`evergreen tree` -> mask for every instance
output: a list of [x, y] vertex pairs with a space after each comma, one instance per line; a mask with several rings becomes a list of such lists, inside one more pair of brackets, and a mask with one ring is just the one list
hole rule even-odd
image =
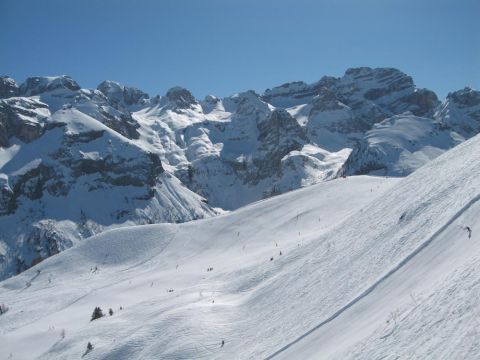
[[95, 307], [94, 311], [93, 312], [91, 317], [91, 321], [98, 319], [104, 316], [104, 315], [100, 307]]

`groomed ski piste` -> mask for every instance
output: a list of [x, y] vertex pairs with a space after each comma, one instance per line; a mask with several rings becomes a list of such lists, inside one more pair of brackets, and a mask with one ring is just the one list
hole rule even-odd
[[[361, 176], [336, 179], [255, 203], [218, 217], [181, 224], [144, 225], [108, 231], [85, 241], [0, 284], [0, 302], [9, 308], [0, 318], [0, 358], [23, 359], [243, 359], [472, 359], [480, 357], [480, 202], [480, 137], [476, 136], [452, 149], [403, 179]], [[101, 307], [106, 316], [90, 322], [95, 306]]]

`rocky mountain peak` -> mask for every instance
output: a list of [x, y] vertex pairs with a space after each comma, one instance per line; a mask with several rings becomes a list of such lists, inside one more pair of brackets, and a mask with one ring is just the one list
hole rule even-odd
[[61, 76], [41, 77], [29, 77], [20, 87], [20, 95], [25, 96], [32, 96], [41, 94], [47, 92], [53, 91], [59, 89], [64, 89], [72, 91], [80, 90], [80, 86], [70, 77], [66, 75]]
[[446, 99], [435, 114], [435, 118], [445, 127], [456, 132], [466, 138], [469, 138], [480, 131], [480, 92], [469, 87], [464, 87], [466, 88], [448, 94]]
[[361, 67], [357, 68], [351, 68], [347, 69], [343, 78], [342, 79], [343, 86], [349, 90], [357, 93], [367, 99], [373, 101], [396, 92], [408, 89], [413, 91], [415, 86], [412, 78], [399, 70], [394, 68], [380, 68]]
[[283, 107], [283, 108], [297, 105], [303, 103], [308, 102], [316, 93], [316, 87], [313, 85], [309, 85], [302, 81], [295, 81], [293, 82], [285, 83], [279, 86], [269, 89], [265, 90], [264, 94], [262, 95], [262, 99], [267, 102], [268, 102], [277, 107]]
[[19, 93], [19, 87], [15, 80], [11, 78], [8, 76], [1, 76], [0, 79], [0, 98], [7, 98], [17, 96]]
[[266, 99], [267, 98], [280, 95], [289, 95], [293, 93], [297, 93], [303, 91], [304, 91], [310, 86], [305, 83], [306, 82], [300, 81], [296, 81], [292, 82], [288, 82], [276, 87], [274, 87], [271, 89], [266, 89], [263, 95]]
[[313, 98], [312, 105], [313, 105], [310, 113], [311, 115], [315, 114], [319, 112], [335, 110], [343, 109], [346, 106], [340, 102], [337, 98], [334, 92], [329, 89], [325, 87], [321, 87], [318, 92], [318, 95]]
[[222, 100], [217, 97], [213, 95], [207, 95], [201, 103], [202, 108], [204, 113], [207, 114], [216, 109], [219, 110], [224, 110], [222, 106]]
[[322, 88], [332, 89], [335, 85], [339, 83], [340, 79], [336, 77], [330, 76], [323, 76], [317, 83], [313, 84], [313, 87], [318, 90]]
[[107, 98], [111, 104], [113, 106], [117, 108], [124, 105], [128, 106], [135, 105], [142, 105], [146, 103], [149, 99], [149, 95], [141, 90], [133, 87], [128, 87], [114, 81], [107, 80], [100, 83], [96, 88], [103, 93]]
[[45, 120], [51, 115], [47, 105], [34, 99], [24, 98], [9, 98], [0, 100], [0, 147], [8, 147], [10, 144], [10, 138], [14, 137], [28, 143], [36, 139], [42, 135], [44, 130]]
[[190, 91], [185, 88], [178, 86], [169, 89], [166, 94], [167, 99], [177, 107], [186, 109], [198, 104], [196, 100]]
[[219, 102], [220, 100], [219, 98], [213, 95], [208, 95], [204, 98], [203, 102], [211, 104], [215, 104]]
[[123, 96], [123, 92], [124, 86], [119, 83], [115, 81], [107, 80], [106, 80], [102, 82], [97, 86], [97, 89], [103, 93], [107, 98], [111, 99], [120, 100]]
[[475, 90], [469, 87], [464, 87], [466, 88], [453, 92], [452, 92], [447, 95], [447, 99], [451, 100], [460, 106], [466, 107], [470, 107], [480, 105], [480, 91]]
[[263, 101], [261, 97], [253, 90], [249, 90], [244, 92], [238, 93], [227, 99], [235, 105], [236, 109], [231, 109], [238, 114], [246, 116], [253, 115], [264, 114], [269, 112], [269, 107], [267, 103]]

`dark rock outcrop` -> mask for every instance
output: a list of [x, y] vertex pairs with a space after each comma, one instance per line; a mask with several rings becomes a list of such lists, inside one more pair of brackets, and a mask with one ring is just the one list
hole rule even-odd
[[480, 91], [467, 87], [465, 88], [448, 94], [446, 99], [437, 112], [436, 111], [435, 117], [441, 124], [444, 128], [449, 129], [458, 133], [468, 139], [480, 131]]
[[103, 93], [107, 98], [110, 104], [117, 109], [122, 110], [125, 106], [140, 105], [145, 105], [149, 99], [149, 95], [141, 90], [133, 87], [128, 87], [121, 84], [117, 82], [106, 80], [108, 81], [104, 81], [97, 86], [97, 89]]
[[176, 108], [181, 109], [187, 109], [192, 108], [192, 106], [198, 104], [196, 100], [189, 90], [182, 87], [172, 87], [166, 92], [166, 97]]
[[41, 102], [36, 100], [23, 98], [12, 98], [0, 100], [0, 147], [9, 147], [9, 139], [13, 136], [27, 143], [32, 141], [40, 137], [44, 130], [44, 122], [49, 115], [48, 106]]
[[279, 173], [281, 169], [281, 161], [284, 156], [294, 150], [300, 150], [305, 142], [306, 138], [303, 130], [296, 120], [287, 111], [280, 109], [276, 109], [266, 118], [261, 121], [257, 122], [259, 133], [258, 140], [261, 144], [258, 149], [258, 151], [254, 158], [254, 163], [257, 167], [256, 172], [257, 175], [256, 180], [262, 179]]
[[7, 76], [4, 76], [0, 77], [0, 98], [8, 98], [12, 97], [20, 95], [19, 94], [19, 87], [15, 80]]
[[20, 87], [20, 96], [32, 96], [60, 89], [75, 91], [80, 90], [80, 86], [69, 76], [63, 75], [64, 76], [48, 77], [31, 77], [26, 80]]
[[0, 174], [0, 216], [3, 215], [10, 213], [12, 209], [13, 190], [10, 188], [8, 180], [8, 176], [4, 174]]

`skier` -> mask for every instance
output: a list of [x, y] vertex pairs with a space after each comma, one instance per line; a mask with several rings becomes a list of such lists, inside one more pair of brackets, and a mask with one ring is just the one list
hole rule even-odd
[[468, 237], [471, 238], [472, 230], [469, 226], [466, 226], [466, 230], [468, 231]]
[[221, 347], [223, 347], [225, 343], [225, 340], [222, 340], [221, 345]]

